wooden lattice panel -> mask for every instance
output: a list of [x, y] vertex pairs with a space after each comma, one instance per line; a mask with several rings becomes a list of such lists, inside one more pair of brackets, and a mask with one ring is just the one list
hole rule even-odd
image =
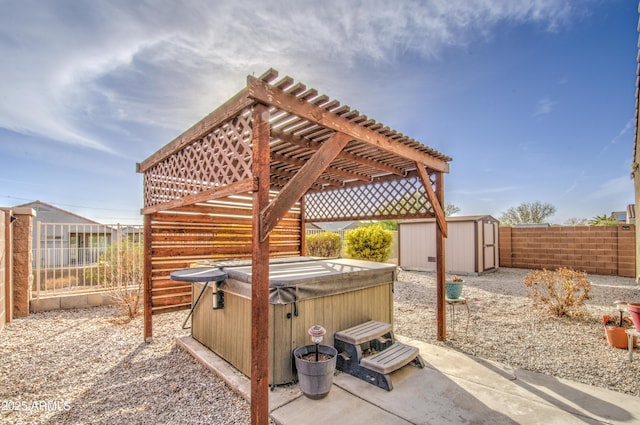
[[239, 115], [217, 127], [205, 136], [195, 141], [148, 169], [144, 174], [144, 199], [146, 207], [164, 203], [198, 193], [208, 189], [234, 183], [251, 177], [251, 165], [252, 161], [251, 138], [252, 133], [250, 109], [246, 109]]
[[435, 216], [433, 209], [429, 202], [421, 180], [416, 176], [400, 179], [383, 179], [367, 184], [307, 193], [305, 200], [305, 217], [307, 221], [331, 221], [369, 219], [391, 219], [423, 217], [431, 217]]

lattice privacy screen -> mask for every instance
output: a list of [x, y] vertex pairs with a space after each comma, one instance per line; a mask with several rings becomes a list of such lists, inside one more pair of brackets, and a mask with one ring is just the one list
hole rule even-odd
[[211, 188], [225, 185], [246, 179], [251, 177], [252, 152], [251, 147], [252, 128], [251, 123], [251, 109], [246, 109], [242, 113], [218, 127], [203, 137], [195, 141], [147, 170], [144, 174], [144, 197], [145, 207], [151, 206], [182, 198], [187, 195], [196, 194]]
[[365, 185], [354, 186], [308, 193], [305, 198], [305, 220], [310, 221], [334, 221], [366, 219], [432, 217], [436, 215], [428, 200], [426, 192], [418, 176], [395, 180], [382, 180]]

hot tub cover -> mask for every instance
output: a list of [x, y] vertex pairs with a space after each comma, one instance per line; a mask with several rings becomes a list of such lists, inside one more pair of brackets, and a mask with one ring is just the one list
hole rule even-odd
[[[288, 304], [296, 301], [343, 293], [396, 281], [396, 268], [394, 264], [348, 259], [321, 259], [314, 257], [290, 257], [271, 260], [269, 277], [270, 299], [270, 304]], [[250, 298], [252, 273], [250, 261], [223, 261], [214, 263], [228, 274], [228, 278], [221, 284], [220, 289], [245, 297]], [[204, 262], [200, 264], [211, 266], [212, 262]]]

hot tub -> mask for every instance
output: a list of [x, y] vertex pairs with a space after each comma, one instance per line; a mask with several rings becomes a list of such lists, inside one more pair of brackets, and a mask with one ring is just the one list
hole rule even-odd
[[[346, 259], [321, 259], [310, 257], [273, 259], [270, 264], [270, 302], [269, 311], [270, 335], [269, 339], [270, 371], [270, 384], [277, 385], [292, 382], [295, 378], [292, 355], [294, 348], [311, 343], [307, 331], [313, 324], [319, 324], [326, 328], [327, 334], [323, 343], [333, 346], [333, 334], [371, 319], [393, 324], [393, 285], [396, 278], [396, 266], [392, 264]], [[209, 287], [194, 311], [192, 321], [192, 336], [245, 374], [250, 377], [251, 358], [251, 263], [246, 261], [232, 262], [200, 262], [200, 266], [218, 266], [228, 274], [228, 278], [218, 286], [224, 293], [224, 308], [213, 310], [213, 289]], [[204, 283], [193, 283], [194, 296], [199, 295]]]

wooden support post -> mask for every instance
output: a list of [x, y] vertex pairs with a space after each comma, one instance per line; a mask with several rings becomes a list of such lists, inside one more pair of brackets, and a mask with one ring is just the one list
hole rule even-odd
[[[445, 301], [446, 293], [445, 240], [446, 235], [440, 226], [436, 226], [436, 255], [437, 259], [436, 268], [437, 299], [436, 303], [437, 323], [437, 340], [440, 341], [446, 340], [446, 310]], [[444, 205], [444, 200], [443, 173], [439, 172], [436, 175], [436, 189], [435, 193], [440, 205]]]
[[258, 104], [253, 109], [253, 157], [252, 170], [254, 179], [257, 179], [257, 187], [253, 193], [252, 260], [251, 311], [251, 425], [267, 425], [269, 418], [268, 388], [269, 380], [269, 279], [269, 237], [262, 239], [264, 224], [261, 218], [261, 213], [269, 204], [270, 176], [270, 141], [269, 112], [266, 106]]
[[436, 179], [435, 184], [437, 189], [434, 191], [428, 174], [423, 164], [416, 162], [416, 167], [436, 216], [436, 282], [437, 294], [436, 305], [437, 327], [437, 340], [441, 341], [446, 339], [446, 308], [445, 304], [446, 288], [445, 245], [444, 239], [447, 237], [448, 230], [445, 213], [442, 207], [444, 201], [443, 172], [435, 172]]
[[306, 213], [305, 209], [306, 205], [304, 196], [300, 200], [300, 255], [302, 256], [306, 255], [306, 220], [305, 213]]
[[144, 283], [144, 341], [148, 343], [151, 342], [153, 334], [152, 331], [152, 239], [152, 233], [151, 214], [145, 214], [144, 219], [143, 241], [144, 253], [143, 275]]

